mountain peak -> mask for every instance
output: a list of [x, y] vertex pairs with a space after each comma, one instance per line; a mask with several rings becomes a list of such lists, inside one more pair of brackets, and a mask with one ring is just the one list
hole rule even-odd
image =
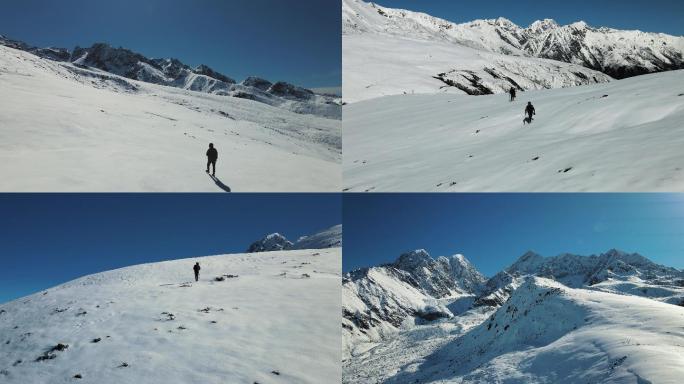
[[284, 236], [276, 232], [267, 235], [261, 239], [251, 244], [247, 251], [249, 253], [264, 252], [286, 250], [291, 249], [294, 244], [291, 242]]
[[518, 26], [510, 20], [506, 18], [502, 17], [498, 17], [498, 18], [494, 20], [494, 23], [499, 26], [508, 26], [506, 27]]
[[576, 29], [586, 29], [589, 27], [587, 23], [583, 21], [579, 21], [569, 24], [569, 27]]
[[423, 249], [419, 249], [407, 252], [400, 255], [398, 259], [395, 261], [394, 266], [400, 269], [413, 269], [417, 267], [422, 266], [432, 261], [434, 261], [427, 251]]
[[527, 29], [536, 33], [544, 32], [549, 30], [554, 29], [559, 27], [559, 25], [556, 21], [552, 19], [547, 18], [542, 20], [538, 20], [529, 25]]

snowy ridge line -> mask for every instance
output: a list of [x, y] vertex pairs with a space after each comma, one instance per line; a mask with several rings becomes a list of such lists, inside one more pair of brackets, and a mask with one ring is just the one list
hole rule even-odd
[[320, 249], [342, 247], [342, 225], [339, 224], [311, 235], [302, 236], [294, 243], [290, 241], [284, 236], [279, 233], [272, 233], [265, 236], [261, 239], [256, 241], [250, 245], [246, 252], [250, 253], [257, 252], [265, 252], [298, 249]]
[[582, 65], [619, 79], [643, 74], [684, 68], [684, 37], [630, 30], [620, 30], [603, 27], [595, 28], [582, 21], [561, 26], [552, 19], [537, 20], [524, 29], [502, 16], [496, 19], [479, 20], [458, 24], [423, 13], [400, 9], [392, 9], [359, 0], [343, 0], [343, 35], [370, 33], [403, 36], [427, 40], [437, 40], [466, 46], [481, 50], [508, 55], [544, 58]]
[[310, 90], [284, 82], [271, 83], [267, 80], [252, 76], [247, 78], [238, 84], [234, 79], [222, 74], [203, 64], [193, 68], [174, 58], [152, 59], [124, 48], [115, 48], [103, 43], [97, 43], [88, 48], [75, 47], [73, 51], [61, 48], [37, 48], [16, 40], [12, 40], [0, 35], [0, 45], [25, 51], [42, 58], [63, 63], [70, 63], [82, 69], [97, 69], [130, 79], [188, 90], [251, 100], [289, 110], [296, 113], [309, 114], [341, 120], [341, 100], [336, 96], [317, 94]]

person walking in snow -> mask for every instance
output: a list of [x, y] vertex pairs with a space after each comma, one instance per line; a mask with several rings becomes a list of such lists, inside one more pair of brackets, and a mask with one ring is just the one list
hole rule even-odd
[[525, 109], [525, 114], [527, 114], [530, 122], [531, 121], [532, 121], [534, 115], [536, 114], [535, 109], [531, 102], [528, 102], [528, 103]]
[[510, 96], [510, 100], [511, 102], [515, 100], [516, 95], [516, 91], [514, 87], [511, 87], [509, 91]]
[[195, 277], [195, 281], [197, 282], [199, 278], [199, 272], [201, 268], [198, 262], [197, 261], [193, 268]]
[[209, 143], [209, 148], [206, 153], [207, 159], [207, 167], [206, 172], [209, 173], [210, 164], [212, 167], [212, 176], [216, 175], [215, 174], [215, 172], [216, 162], [218, 157], [218, 153], [216, 149], [214, 147], [213, 143]]

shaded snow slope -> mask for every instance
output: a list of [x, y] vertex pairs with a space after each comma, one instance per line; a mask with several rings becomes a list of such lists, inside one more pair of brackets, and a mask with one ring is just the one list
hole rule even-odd
[[[506, 94], [474, 97], [442, 94], [390, 96], [347, 105], [344, 112], [345, 145], [344, 162], [344, 188], [350, 191], [398, 192], [497, 191], [669, 191], [684, 189], [684, 156], [680, 149], [684, 144], [684, 128], [680, 122], [684, 120], [684, 77], [681, 71], [671, 71], [589, 86], [520, 93], [516, 102], [509, 102]], [[523, 112], [527, 101], [532, 101], [537, 111], [533, 124], [523, 125]]]
[[[571, 289], [551, 280], [539, 278], [529, 278], [494, 314], [480, 324], [446, 343], [435, 343], [431, 353], [424, 353], [376, 382], [391, 383], [549, 383], [605, 382], [616, 383], [676, 383], [684, 373], [684, 334], [681, 325], [684, 320], [684, 308], [633, 296], [624, 296], [581, 289]], [[373, 360], [359, 360], [356, 365], [346, 367], [343, 382], [354, 382], [346, 377], [371, 369], [367, 363], [375, 362], [375, 371], [382, 372], [383, 359], [375, 355]], [[436, 331], [422, 333], [423, 345], [427, 344], [426, 339], [440, 337]]]
[[[341, 248], [325, 250], [305, 250], [214, 256], [139, 265], [87, 276], [27, 297], [0, 305], [0, 383], [72, 383], [75, 375], [81, 375], [83, 383], [290, 383], [316, 383], [341, 381], [339, 324]], [[202, 267], [199, 282], [194, 282], [192, 268], [196, 260]]]
[[[0, 46], [0, 158], [1, 189], [5, 191], [77, 191], [84, 192], [107, 191], [212, 191], [231, 190], [239, 192], [258, 191], [340, 191], [341, 123], [337, 120], [293, 113], [255, 101], [191, 91], [136, 81], [95, 69], [83, 69], [72, 64], [46, 60], [21, 50]], [[205, 153], [209, 142], [213, 142], [218, 150], [217, 181], [205, 175], [206, 158]]]

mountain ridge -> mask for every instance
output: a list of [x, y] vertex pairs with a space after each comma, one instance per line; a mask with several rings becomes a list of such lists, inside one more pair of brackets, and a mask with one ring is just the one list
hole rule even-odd
[[201, 64], [194, 68], [174, 58], [150, 58], [123, 47], [116, 48], [106, 43], [95, 43], [86, 48], [77, 46], [71, 51], [64, 48], [40, 48], [0, 35], [0, 45], [29, 52], [41, 58], [71, 64], [84, 69], [97, 69], [134, 80], [200, 92], [246, 99], [288, 109], [296, 113], [311, 114], [337, 119], [341, 118], [341, 103], [338, 98], [329, 95], [317, 94], [310, 90], [282, 81], [273, 83], [255, 76], [248, 76], [240, 84], [230, 77], [211, 68], [205, 64]]

